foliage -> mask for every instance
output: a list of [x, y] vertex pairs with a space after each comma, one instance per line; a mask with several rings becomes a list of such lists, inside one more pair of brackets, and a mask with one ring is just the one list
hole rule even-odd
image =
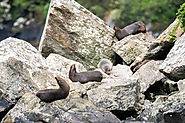
[[176, 14], [177, 10], [181, 4], [185, 2], [185, 0], [87, 0], [78, 0], [76, 1], [88, 9], [91, 10], [93, 7], [98, 5], [100, 7], [104, 10], [104, 14], [102, 10], [101, 12], [97, 9], [93, 9], [93, 13], [99, 16], [101, 18], [106, 20], [107, 16], [111, 17], [115, 24], [122, 28], [123, 27], [127, 25], [136, 21], [140, 20], [147, 24], [153, 24], [152, 31], [156, 32], [164, 30], [171, 22], [173, 22], [176, 17]]
[[178, 11], [177, 16], [177, 17], [180, 21], [182, 25], [182, 26], [184, 29], [185, 31], [185, 2], [184, 5], [183, 3]]
[[[6, 21], [10, 21], [14, 23], [18, 18], [23, 17], [28, 19], [28, 20], [33, 18], [35, 19], [37, 23], [44, 23], [44, 21], [47, 15], [47, 13], [49, 6], [50, 0], [44, 0], [40, 1], [36, 0], [2, 0], [4, 1], [0, 2], [0, 21], [1, 19], [0, 24], [6, 23]], [[7, 16], [4, 16], [5, 15]]]
[[12, 5], [11, 12], [13, 21], [14, 21], [18, 18], [20, 17], [33, 18], [39, 22], [37, 23], [42, 23], [44, 18], [46, 18], [47, 12], [49, 5], [49, 0], [44, 0], [40, 1], [36, 0], [13, 0], [11, 4]]

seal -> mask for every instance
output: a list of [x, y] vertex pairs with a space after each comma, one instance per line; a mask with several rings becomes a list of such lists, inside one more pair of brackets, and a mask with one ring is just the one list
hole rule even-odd
[[97, 67], [99, 68], [105, 73], [109, 75], [112, 69], [113, 64], [112, 63], [110, 60], [106, 59], [100, 59], [102, 60], [98, 63]]
[[115, 34], [115, 35], [118, 40], [120, 40], [129, 35], [137, 34], [141, 32], [145, 33], [146, 31], [146, 26], [145, 25], [142, 21], [138, 21], [133, 23], [129, 25], [128, 25], [122, 29], [118, 28], [120, 27], [114, 26]]
[[92, 83], [92, 81], [101, 82], [101, 81], [103, 78], [103, 76], [101, 72], [99, 71], [91, 71], [81, 72], [77, 73], [76, 69], [75, 64], [72, 64], [70, 68], [69, 75], [70, 80], [73, 82], [81, 82], [79, 83], [84, 84], [91, 81]]
[[41, 101], [50, 103], [51, 102], [55, 101], [56, 100], [64, 99], [69, 95], [70, 87], [65, 80], [58, 76], [55, 77], [55, 78], [59, 86], [59, 89], [51, 89], [39, 90], [36, 94], [37, 97], [40, 98]]

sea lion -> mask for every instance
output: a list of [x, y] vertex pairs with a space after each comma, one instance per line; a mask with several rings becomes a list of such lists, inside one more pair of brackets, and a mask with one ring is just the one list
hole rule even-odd
[[136, 21], [138, 22], [133, 23], [129, 25], [128, 25], [122, 29], [118, 28], [120, 27], [114, 26], [115, 34], [116, 38], [119, 40], [120, 40], [129, 35], [136, 34], [141, 33], [139, 32], [144, 32], [145, 34], [146, 30], [146, 27], [144, 23], [140, 21]]
[[97, 67], [99, 68], [105, 73], [109, 75], [112, 69], [113, 64], [112, 63], [110, 60], [106, 59], [100, 59], [102, 60], [98, 63]]
[[101, 72], [99, 71], [91, 71], [81, 72], [77, 73], [76, 68], [74, 63], [73, 65], [71, 65], [69, 73], [69, 77], [72, 82], [81, 82], [79, 83], [84, 84], [90, 81], [92, 81], [101, 82], [101, 81], [103, 78], [103, 76]]
[[45, 102], [49, 102], [49, 103], [54, 101], [57, 100], [64, 99], [68, 96], [70, 89], [69, 85], [68, 84], [65, 80], [58, 76], [55, 77], [55, 78], [59, 86], [59, 89], [51, 89], [39, 90], [36, 94], [37, 97], [40, 98], [41, 101]]

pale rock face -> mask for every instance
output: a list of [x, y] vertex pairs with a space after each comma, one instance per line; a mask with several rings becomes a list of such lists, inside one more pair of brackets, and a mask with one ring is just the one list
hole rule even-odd
[[[118, 81], [114, 81], [104, 82], [96, 88], [94, 88], [90, 90], [87, 91], [88, 99], [94, 103], [97, 107], [101, 107], [110, 110], [117, 110], [126, 111], [131, 109], [135, 109], [136, 110], [140, 108], [136, 106], [140, 104], [139, 103], [138, 100], [140, 96], [139, 91], [139, 86], [136, 80], [119, 80]], [[128, 102], [130, 103], [127, 103]]]
[[117, 64], [119, 65], [113, 66], [111, 73], [111, 77], [112, 76], [116, 78], [119, 78], [125, 80], [129, 79], [130, 77], [131, 79], [132, 73], [133, 75], [132, 71], [131, 71], [129, 66], [125, 65]]
[[132, 35], [128, 36], [124, 38], [118, 42], [114, 43], [112, 47], [115, 52], [123, 59], [126, 64], [130, 64], [134, 62], [136, 60], [137, 56], [141, 55], [143, 53], [147, 52], [147, 51], [149, 48], [150, 44], [154, 41], [154, 36], [153, 38], [152, 34], [148, 33], [138, 33], [140, 34]]
[[183, 34], [175, 43], [174, 47], [172, 48], [163, 63], [160, 67], [160, 71], [170, 78], [172, 80], [177, 81], [181, 79], [185, 79], [185, 49], [184, 51], [185, 47], [185, 34]]
[[[40, 89], [57, 87], [57, 83], [54, 78], [54, 77], [51, 73], [47, 71], [47, 67], [44, 59], [32, 45], [25, 41], [13, 38], [8, 38], [0, 42], [0, 66], [1, 70], [0, 81], [1, 81], [0, 85], [3, 89], [3, 93], [5, 93], [9, 94], [10, 98], [17, 98], [15, 97], [19, 95], [19, 93], [25, 94], [23, 93], [33, 91]], [[17, 95], [13, 94], [17, 93]]]
[[156, 61], [152, 60], [150, 61], [144, 65], [137, 71], [134, 73], [132, 77], [136, 79], [137, 79], [140, 84], [141, 90], [139, 90], [143, 93], [151, 86], [149, 85], [153, 85], [155, 82], [159, 81], [164, 78], [164, 75], [163, 74], [159, 72], [159, 65], [161, 65], [163, 61]]
[[113, 62], [115, 62], [114, 58], [115, 54], [111, 48], [112, 42], [117, 40], [113, 37], [114, 33], [113, 29], [106, 25], [103, 20], [102, 20], [96, 16], [79, 4], [73, 0], [52, 0], [48, 14], [48, 18], [47, 19], [46, 24], [39, 48], [39, 50], [45, 58], [51, 53], [56, 53], [61, 55], [67, 58], [83, 63], [86, 68], [95, 68], [102, 57], [103, 58], [109, 58]]

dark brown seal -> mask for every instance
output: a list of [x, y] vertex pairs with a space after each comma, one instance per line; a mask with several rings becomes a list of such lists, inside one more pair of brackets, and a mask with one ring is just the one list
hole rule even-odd
[[81, 72], [77, 73], [76, 68], [74, 63], [70, 68], [69, 75], [70, 80], [73, 82], [81, 82], [79, 83], [84, 84], [90, 81], [92, 81], [101, 82], [101, 81], [103, 78], [103, 76], [101, 72], [99, 71], [91, 71]]
[[141, 33], [139, 32], [146, 32], [146, 27], [144, 23], [140, 21], [138, 21], [136, 22], [131, 24], [127, 26], [122, 29], [118, 28], [120, 27], [114, 26], [115, 34], [116, 38], [119, 40], [120, 40], [129, 35]]
[[41, 101], [45, 102], [49, 102], [49, 103], [54, 101], [57, 100], [64, 99], [68, 96], [70, 89], [70, 88], [66, 81], [60, 77], [58, 76], [55, 77], [55, 78], [60, 88], [58, 89], [51, 89], [39, 90], [36, 94], [37, 97], [40, 98]]

